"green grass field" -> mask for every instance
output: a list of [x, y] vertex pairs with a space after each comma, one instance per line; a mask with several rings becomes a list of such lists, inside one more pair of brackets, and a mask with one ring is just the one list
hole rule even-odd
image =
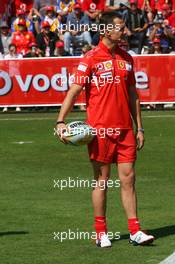
[[[121, 233], [121, 239], [114, 242], [111, 249], [101, 249], [96, 247], [91, 240], [66, 240], [61, 243], [58, 239], [54, 240], [54, 232], [73, 231], [93, 232], [93, 214], [91, 204], [91, 188], [64, 189], [54, 188], [54, 180], [71, 178], [92, 179], [91, 167], [89, 163], [86, 147], [78, 147], [66, 146], [57, 141], [53, 134], [53, 129], [56, 118], [56, 113], [10, 114], [0, 115], [0, 234], [0, 264], [82, 264], [134, 264], [153, 263], [157, 264], [175, 251], [175, 139], [175, 111], [170, 111], [143, 112], [143, 119], [146, 132], [145, 149], [139, 153], [137, 163], [137, 188], [139, 204], [139, 215], [142, 225], [142, 229], [148, 229], [157, 238], [153, 246], [143, 247], [135, 247], [128, 244], [127, 222], [120, 201], [119, 188], [109, 189], [108, 198], [108, 226], [109, 231]], [[85, 117], [85, 113], [72, 113], [69, 117], [73, 120], [80, 120]], [[111, 174], [113, 180], [116, 176], [116, 170], [114, 165]], [[24, 145], [16, 142], [26, 142]]]

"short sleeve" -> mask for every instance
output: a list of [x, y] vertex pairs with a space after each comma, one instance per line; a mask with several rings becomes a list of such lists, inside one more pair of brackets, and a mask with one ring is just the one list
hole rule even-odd
[[85, 56], [85, 57], [81, 59], [78, 66], [76, 71], [74, 75], [74, 79], [73, 83], [76, 84], [83, 86], [86, 84], [88, 84], [90, 82], [91, 74], [91, 57], [89, 56]]

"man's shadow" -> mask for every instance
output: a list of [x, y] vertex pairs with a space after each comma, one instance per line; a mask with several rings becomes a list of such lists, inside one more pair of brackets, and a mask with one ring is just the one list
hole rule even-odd
[[0, 232], [0, 237], [5, 236], [18, 235], [25, 235], [30, 233], [26, 231], [5, 231], [7, 232], [3, 231], [5, 232]]
[[[169, 225], [171, 226], [166, 226], [154, 229], [147, 230], [146, 233], [153, 235], [155, 238], [156, 239], [173, 235], [175, 235], [175, 225]], [[120, 236], [120, 239], [113, 237], [114, 238], [110, 241], [113, 243], [117, 241], [118, 240], [124, 240], [129, 239], [129, 234], [124, 234]]]

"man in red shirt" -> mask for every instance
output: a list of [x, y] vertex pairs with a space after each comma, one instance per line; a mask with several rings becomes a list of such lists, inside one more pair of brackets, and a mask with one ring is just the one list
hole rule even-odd
[[98, 19], [99, 15], [103, 10], [104, 12], [105, 6], [105, 1], [101, 0], [85, 0], [87, 1], [83, 1], [82, 5], [82, 9], [85, 13], [85, 15], [86, 13], [93, 22], [96, 19]]
[[[98, 184], [94, 189], [92, 193], [92, 198], [94, 210], [95, 226], [97, 237], [96, 244], [101, 247], [110, 247], [111, 243], [107, 235], [106, 214], [106, 200], [107, 188], [101, 188], [104, 183], [107, 185], [110, 174], [110, 164], [115, 162], [118, 166], [118, 173], [121, 184], [121, 195], [122, 201], [128, 220], [128, 227], [130, 234], [130, 243], [135, 245], [148, 244], [154, 241], [154, 237], [141, 231], [137, 214], [137, 207], [135, 187], [135, 173], [134, 166], [136, 158], [136, 148], [141, 149], [144, 144], [144, 131], [142, 125], [139, 99], [136, 91], [134, 74], [133, 69], [133, 61], [130, 55], [118, 47], [118, 45], [125, 32], [125, 24], [119, 15], [114, 12], [104, 12], [101, 18], [100, 25], [104, 25], [101, 29], [102, 39], [98, 46], [86, 54], [81, 61], [75, 74], [75, 79], [74, 83], [69, 91], [60, 111], [57, 122], [57, 128], [60, 133], [60, 139], [65, 142], [62, 131], [67, 130], [64, 120], [75, 101], [77, 96], [85, 85], [86, 88], [87, 122], [99, 132], [88, 147], [89, 155], [94, 171], [94, 177]], [[133, 129], [132, 118], [136, 127], [136, 131], [137, 147]]]
[[17, 53], [20, 54], [24, 55], [28, 52], [29, 44], [36, 41], [35, 40], [34, 35], [30, 32], [27, 31], [26, 20], [22, 18], [20, 19], [19, 20], [17, 24], [18, 26], [18, 31], [14, 32], [12, 36], [12, 43], [16, 45], [17, 49]]

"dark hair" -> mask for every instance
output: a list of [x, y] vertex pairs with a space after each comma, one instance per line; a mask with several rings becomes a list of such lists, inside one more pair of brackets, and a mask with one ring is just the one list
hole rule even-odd
[[121, 20], [123, 19], [121, 15], [115, 11], [106, 11], [102, 13], [100, 20], [100, 24], [104, 24], [106, 26], [110, 24], [113, 24], [114, 23], [114, 19], [117, 18], [121, 19]]
[[114, 19], [118, 18], [118, 19], [122, 20], [123, 19], [121, 15], [118, 12], [114, 11], [107, 11], [103, 12], [100, 18], [100, 23], [99, 21], [101, 31], [100, 29], [100, 32], [102, 35], [102, 31], [104, 35], [105, 29], [107, 29], [109, 24], [110, 25], [113, 25], [114, 23]]
[[11, 43], [10, 45], [9, 43], [8, 49], [10, 49], [12, 47], [18, 48], [17, 47], [15, 44]]

